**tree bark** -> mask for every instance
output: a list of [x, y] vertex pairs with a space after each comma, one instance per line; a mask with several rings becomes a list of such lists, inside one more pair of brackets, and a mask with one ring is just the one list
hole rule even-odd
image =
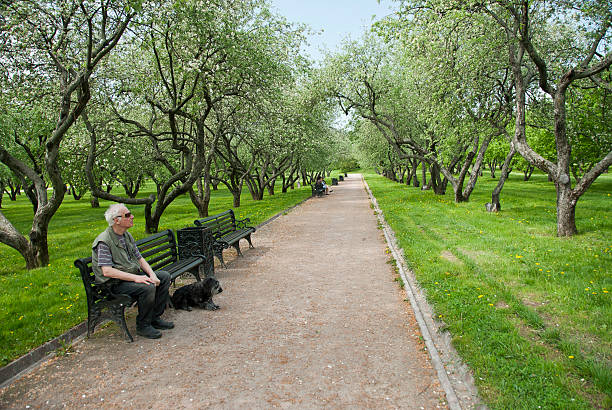
[[510, 165], [513, 158], [516, 153], [516, 150], [513, 143], [511, 141], [510, 146], [510, 150], [505, 159], [504, 163], [502, 167], [500, 178], [497, 184], [492, 193], [492, 198], [491, 202], [486, 204], [485, 207], [489, 212], [499, 212], [501, 209], [499, 198], [504, 185], [509, 175], [511, 170]]
[[431, 188], [427, 185], [426, 162], [424, 161], [423, 161], [421, 162], [422, 178], [423, 184], [421, 188], [423, 190], [427, 190]]
[[0, 210], [0, 242], [1, 242], [17, 250], [23, 257], [26, 263], [26, 269], [32, 269], [40, 266], [40, 263], [38, 259], [33, 246], [28, 241], [10, 222]]
[[211, 197], [211, 184], [205, 180], [203, 184], [201, 179], [196, 180], [197, 194], [194, 190], [192, 186], [188, 191], [191, 200], [198, 212], [199, 217], [202, 218], [207, 217], [209, 214], [208, 209]]

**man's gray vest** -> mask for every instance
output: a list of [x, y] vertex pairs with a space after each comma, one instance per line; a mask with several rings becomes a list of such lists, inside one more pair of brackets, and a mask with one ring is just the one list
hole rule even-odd
[[94, 241], [92, 245], [92, 269], [96, 278], [96, 283], [105, 283], [111, 278], [104, 276], [101, 269], [98, 265], [98, 257], [96, 249], [99, 242], [104, 242], [110, 249], [112, 257], [113, 263], [112, 267], [125, 272], [134, 274], [138, 274], [140, 270], [140, 266], [133, 250], [136, 246], [135, 241], [129, 232], [125, 232], [124, 236], [128, 250], [120, 243], [120, 236], [115, 233], [110, 225], [106, 230], [99, 235]]

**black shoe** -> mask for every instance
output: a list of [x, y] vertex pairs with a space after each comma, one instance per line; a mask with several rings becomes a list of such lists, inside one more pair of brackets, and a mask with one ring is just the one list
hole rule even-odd
[[162, 333], [158, 330], [157, 330], [150, 325], [142, 328], [137, 328], [137, 334], [143, 337], [151, 339], [157, 339], [161, 337]]
[[165, 321], [161, 318], [157, 318], [152, 321], [152, 326], [156, 329], [170, 329], [174, 328], [174, 324], [173, 322]]

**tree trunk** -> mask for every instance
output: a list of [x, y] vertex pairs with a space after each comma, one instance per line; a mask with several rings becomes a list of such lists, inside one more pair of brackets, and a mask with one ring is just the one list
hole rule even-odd
[[516, 152], [515, 146], [511, 142], [510, 146], [510, 150], [506, 158], [502, 167], [500, 178], [497, 184], [492, 193], [492, 198], [491, 202], [485, 205], [486, 210], [490, 212], [498, 212], [502, 209], [499, 200], [500, 194], [503, 187], [511, 171], [510, 164]]
[[421, 162], [422, 178], [423, 184], [421, 188], [423, 190], [427, 190], [431, 188], [427, 185], [426, 162], [424, 161], [423, 161]]
[[564, 183], [566, 184], [557, 183], [557, 235], [561, 237], [571, 236], [577, 234], [577, 229], [575, 221], [575, 210], [577, 199], [572, 191], [570, 182]]
[[270, 196], [273, 196], [275, 192], [275, 179], [266, 184], [266, 188]]
[[[246, 181], [247, 187], [251, 196], [251, 198], [255, 201], [259, 199], [259, 194], [258, 190], [256, 186], [256, 182], [250, 177], [248, 177]], [[263, 191], [262, 193], [262, 198], [263, 196]]]
[[18, 251], [25, 260], [27, 269], [33, 269], [40, 266], [39, 262], [36, 256], [36, 252], [30, 242], [18, 231], [16, 229], [4, 215], [0, 211], [0, 238], [1, 242], [6, 244]]
[[122, 185], [127, 196], [132, 199], [136, 197], [139, 191], [142, 181], [143, 176], [139, 176], [137, 180], [135, 181], [122, 182], [121, 185]]
[[494, 135], [492, 134], [484, 138], [480, 147], [474, 163], [472, 169], [472, 173], [468, 182], [462, 194], [464, 201], [468, 201], [471, 194], [476, 184], [478, 177], [482, 175], [482, 167], [484, 159], [484, 156], [490, 142]]
[[79, 192], [78, 192], [71, 184], [70, 189], [71, 194], [76, 201], [80, 200], [84, 194]]
[[100, 206], [99, 199], [97, 197], [92, 195], [90, 201], [92, 209], [93, 208], [100, 208]]
[[431, 185], [433, 190], [436, 195], [445, 195], [446, 187], [448, 183], [448, 178], [440, 178], [440, 168], [436, 163], [432, 163], [430, 167], [430, 179]]
[[490, 172], [491, 178], [494, 179], [495, 179], [496, 175], [496, 169], [497, 163], [496, 165], [496, 160], [492, 161], [494, 162], [489, 162]]
[[30, 201], [32, 205], [33, 209], [33, 212], [36, 213], [38, 209], [39, 203], [37, 195], [36, 190], [33, 184], [31, 185], [25, 185], [24, 183], [23, 188], [24, 192]]
[[210, 185], [205, 181], [203, 185], [201, 180], [199, 178], [196, 182], [197, 189], [197, 193], [194, 191], [193, 187], [189, 189], [189, 195], [192, 202], [198, 211], [198, 215], [201, 219], [208, 216], [208, 210], [210, 199]]
[[526, 169], [522, 172], [524, 172], [524, 181], [528, 181], [530, 178], [533, 172], [535, 167], [533, 165], [529, 164], [528, 164]]
[[237, 192], [232, 191], [233, 199], [233, 207], [236, 208], [240, 207], [241, 203], [241, 192], [239, 191], [235, 191]]
[[160, 217], [159, 215], [154, 215], [152, 211], [152, 204], [147, 203], [145, 206], [145, 232], [149, 234], [156, 233], [158, 230], [159, 221]]

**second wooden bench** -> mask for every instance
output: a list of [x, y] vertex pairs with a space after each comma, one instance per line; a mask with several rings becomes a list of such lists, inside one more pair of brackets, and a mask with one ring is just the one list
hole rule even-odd
[[247, 223], [250, 223], [250, 219], [246, 218], [242, 220], [236, 220], [234, 212], [230, 210], [211, 216], [204, 218], [195, 220], [194, 224], [199, 227], [204, 227], [212, 234], [215, 239], [213, 246], [214, 253], [221, 263], [223, 267], [227, 267], [224, 262], [222, 252], [231, 246], [235, 248], [239, 256], [242, 256], [239, 245], [239, 240], [245, 238], [248, 242], [250, 248], [254, 248], [251, 241], [251, 234], [256, 231], [255, 227], [247, 226]]

